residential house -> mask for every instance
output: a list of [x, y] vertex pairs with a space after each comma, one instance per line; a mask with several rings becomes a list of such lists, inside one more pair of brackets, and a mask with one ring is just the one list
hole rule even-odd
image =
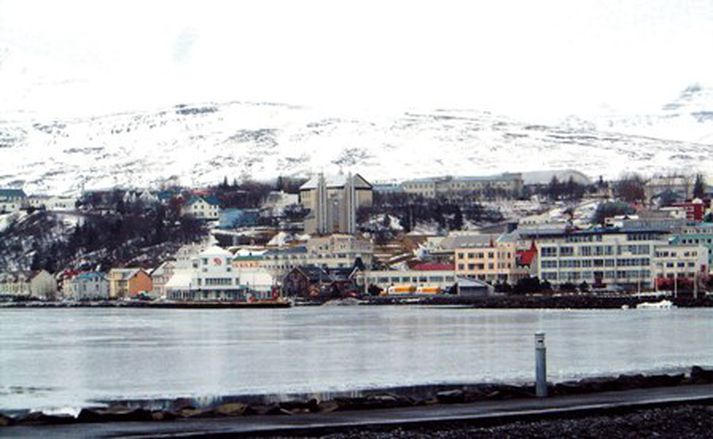
[[110, 270], [108, 275], [109, 287], [109, 297], [112, 299], [127, 298], [131, 298], [135, 297], [141, 293], [150, 293], [153, 288], [151, 278], [147, 272], [141, 268], [118, 268]]
[[152, 270], [150, 274], [153, 288], [150, 294], [154, 297], [161, 298], [166, 298], [166, 292], [165, 287], [167, 283], [173, 275], [176, 269], [176, 260], [167, 260], [160, 264], [159, 266]]
[[7, 188], [5, 189], [0, 189], [0, 213], [9, 213], [18, 211], [24, 207], [26, 202], [27, 197], [25, 193], [22, 189], [15, 189]]
[[218, 220], [220, 215], [220, 201], [214, 196], [209, 195], [207, 196], [193, 196], [182, 206], [181, 213], [182, 215], [204, 220]]
[[53, 211], [65, 211], [74, 210], [76, 207], [77, 198], [66, 196], [34, 195], [27, 198], [26, 205], [35, 208], [42, 208]]
[[32, 297], [34, 297], [45, 300], [56, 300], [58, 295], [58, 284], [56, 278], [52, 274], [45, 270], [40, 270], [32, 273], [30, 277], [30, 293]]
[[64, 296], [76, 300], [103, 300], [109, 298], [109, 282], [106, 275], [100, 272], [84, 272], [67, 279], [65, 282]]
[[30, 273], [22, 272], [7, 272], [5, 273], [0, 273], [0, 297], [30, 297]]
[[536, 251], [522, 249], [517, 234], [505, 234], [495, 236], [489, 235], [467, 235], [458, 240], [458, 246], [454, 252], [455, 267], [456, 275], [460, 277], [483, 280], [492, 284], [499, 283], [508, 283], [513, 284], [523, 278], [536, 274], [533, 260], [536, 256]]
[[350, 293], [356, 294], [357, 290], [354, 281], [355, 269], [330, 269], [313, 265], [305, 265], [296, 267], [289, 271], [284, 277], [282, 281], [282, 287], [283, 295], [288, 297], [321, 298], [333, 298], [342, 297]]

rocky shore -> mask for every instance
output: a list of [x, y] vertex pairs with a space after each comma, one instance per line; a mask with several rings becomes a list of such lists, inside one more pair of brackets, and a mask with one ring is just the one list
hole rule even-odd
[[[105, 407], [83, 408], [77, 416], [48, 414], [40, 412], [34, 412], [13, 416], [0, 414], [0, 426], [25, 425], [41, 425], [106, 422], [148, 421], [157, 422], [178, 419], [252, 416], [285, 416], [301, 414], [410, 407], [444, 404], [458, 404], [482, 401], [535, 398], [533, 385], [481, 384], [457, 386], [425, 386], [403, 390], [366, 391], [357, 396], [339, 396], [322, 400], [315, 398], [296, 398], [280, 401], [255, 401], [223, 399], [220, 403], [205, 407], [195, 400], [187, 398], [172, 399], [166, 408], [159, 409], [151, 408], [151, 404], [137, 402], [115, 403]], [[713, 383], [713, 372], [694, 365], [688, 374], [632, 375], [621, 375], [617, 377], [593, 378], [550, 384], [549, 393], [552, 397], [590, 393]]]
[[661, 296], [651, 297], [638, 297], [630, 295], [620, 295], [608, 296], [592, 294], [543, 294], [541, 295], [510, 295], [479, 297], [437, 296], [417, 298], [383, 297], [370, 298], [368, 304], [373, 305], [460, 305], [486, 309], [621, 309], [624, 305], [632, 309], [638, 304], [645, 302], [656, 302], [664, 299], [671, 300], [675, 306], [683, 308], [692, 307], [713, 307], [713, 296], [702, 296], [696, 299], [692, 297], [682, 297], [674, 298]]
[[517, 422], [493, 426], [476, 426], [462, 423], [442, 424], [426, 427], [379, 429], [362, 429], [320, 436], [329, 439], [350, 439], [373, 438], [377, 439], [416, 438], [439, 438], [448, 439], [471, 438], [539, 438], [543, 439], [558, 438], [678, 438], [710, 438], [713, 431], [713, 406], [703, 405], [685, 405], [673, 407], [645, 409], [626, 413], [571, 418], [551, 419], [541, 421]]

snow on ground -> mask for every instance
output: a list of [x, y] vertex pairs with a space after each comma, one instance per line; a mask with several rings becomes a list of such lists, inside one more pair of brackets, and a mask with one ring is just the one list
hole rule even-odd
[[[22, 185], [28, 193], [76, 193], [84, 189], [115, 187], [156, 187], [169, 180], [191, 186], [221, 182], [224, 177], [274, 179], [279, 175], [292, 176], [352, 169], [370, 180], [400, 180], [417, 177], [444, 175], [487, 175], [506, 171], [519, 172], [552, 169], [577, 169], [594, 178], [600, 175], [613, 179], [630, 170], [648, 174], [670, 171], [703, 172], [713, 167], [713, 143], [678, 136], [675, 140], [662, 140], [647, 135], [646, 123], [636, 124], [636, 134], [622, 134], [624, 123], [606, 125], [589, 123], [548, 126], [526, 123], [488, 112], [472, 110], [436, 110], [424, 113], [408, 112], [353, 115], [295, 106], [235, 102], [169, 107], [156, 111], [117, 114], [79, 119], [55, 120], [25, 120], [0, 122], [0, 136], [4, 147], [0, 149], [0, 185]], [[695, 121], [698, 132], [713, 132], [713, 119], [707, 94], [692, 90], [674, 109], [687, 122]], [[656, 123], [663, 123], [671, 118], [657, 118]]]
[[0, 233], [1, 233], [8, 229], [14, 222], [18, 221], [27, 215], [27, 213], [23, 211], [14, 212], [5, 214], [0, 214]]

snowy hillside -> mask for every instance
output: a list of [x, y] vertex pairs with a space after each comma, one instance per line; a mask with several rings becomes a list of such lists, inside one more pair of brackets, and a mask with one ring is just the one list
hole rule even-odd
[[[28, 120], [0, 118], [0, 186], [23, 186], [27, 192], [76, 192], [84, 185], [86, 189], [116, 186], [156, 186], [170, 180], [186, 184], [218, 183], [224, 178], [274, 178], [279, 175], [304, 175], [321, 170], [328, 172], [353, 169], [373, 181], [448, 174], [457, 175], [481, 175], [509, 171], [533, 171], [547, 169], [578, 169], [590, 176], [614, 177], [631, 170], [647, 173], [675, 170], [707, 169], [713, 165], [713, 139], [702, 134], [713, 132], [713, 115], [702, 102], [705, 89], [692, 87], [677, 101], [668, 105], [661, 114], [649, 119], [584, 123], [567, 122], [558, 127], [524, 123], [487, 112], [440, 110], [424, 113], [408, 113], [343, 115], [288, 105], [234, 102], [176, 106], [155, 111], [118, 114], [82, 119], [52, 120]], [[698, 124], [696, 134], [686, 130], [687, 141], [656, 139], [656, 135], [680, 123], [691, 124], [691, 118]], [[694, 137], [706, 142], [693, 142]]]
[[598, 118], [588, 124], [593, 128], [603, 130], [668, 139], [687, 141], [697, 143], [713, 143], [713, 89], [694, 84], [684, 89], [678, 97], [663, 105], [658, 111], [633, 117], [606, 117]]

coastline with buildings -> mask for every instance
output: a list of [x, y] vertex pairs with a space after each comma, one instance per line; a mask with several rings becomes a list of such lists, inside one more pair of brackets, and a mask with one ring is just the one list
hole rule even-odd
[[[181, 227], [192, 226], [197, 234], [194, 242], [173, 246], [175, 250], [149, 264], [101, 267], [86, 256], [72, 265], [57, 268], [54, 259], [33, 257], [33, 271], [0, 272], [0, 298], [18, 303], [30, 300], [95, 303], [99, 301], [214, 302], [266, 302], [315, 303], [352, 298], [368, 303], [460, 303], [481, 297], [523, 295], [656, 295], [662, 297], [704, 299], [713, 285], [710, 274], [713, 260], [713, 227], [709, 192], [700, 178], [674, 177], [595, 183], [574, 171], [467, 177], [421, 178], [387, 186], [371, 183], [360, 174], [316, 175], [287, 187], [283, 179], [275, 191], [266, 186], [257, 198], [235, 183], [197, 190], [140, 190], [84, 195], [73, 202], [38, 205], [36, 200], [50, 200], [45, 196], [28, 197], [21, 189], [0, 190], [6, 221], [22, 222], [36, 214], [61, 215], [76, 223], [72, 237], [81, 236], [91, 215], [122, 218], [132, 212], [175, 211]], [[251, 196], [256, 207], [242, 207]]]

